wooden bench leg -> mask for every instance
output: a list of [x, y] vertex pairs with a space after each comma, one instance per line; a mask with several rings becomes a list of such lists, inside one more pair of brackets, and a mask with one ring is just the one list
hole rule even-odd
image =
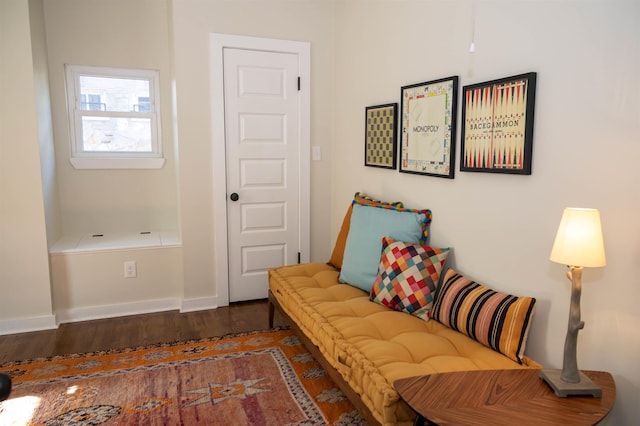
[[427, 419], [423, 416], [419, 414], [417, 414], [417, 416], [414, 422], [414, 426], [439, 426], [435, 423], [434, 423]]
[[275, 306], [272, 298], [274, 297], [271, 292], [272, 291], [269, 291], [268, 302], [268, 320], [269, 328], [272, 329], [274, 325]]

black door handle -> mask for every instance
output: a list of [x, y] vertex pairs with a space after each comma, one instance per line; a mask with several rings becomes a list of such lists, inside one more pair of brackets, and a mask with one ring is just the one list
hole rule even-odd
[[235, 192], [230, 195], [230, 199], [235, 202], [236, 201], [238, 201], [239, 197], [239, 195]]

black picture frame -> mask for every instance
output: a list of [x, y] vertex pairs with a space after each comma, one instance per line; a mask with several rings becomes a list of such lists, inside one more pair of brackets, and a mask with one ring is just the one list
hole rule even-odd
[[401, 121], [400, 162], [399, 171], [405, 173], [411, 173], [453, 179], [455, 170], [457, 114], [458, 91], [459, 79], [458, 75], [401, 87]]
[[397, 103], [390, 103], [386, 104], [365, 107], [365, 147], [364, 164], [365, 166], [389, 169], [395, 169], [397, 160]]
[[462, 128], [460, 164], [460, 171], [530, 175], [532, 171], [532, 160], [535, 98], [537, 73], [531, 72], [475, 84], [464, 86], [463, 91]]

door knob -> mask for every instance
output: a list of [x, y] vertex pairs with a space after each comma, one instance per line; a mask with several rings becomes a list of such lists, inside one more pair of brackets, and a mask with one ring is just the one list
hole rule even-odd
[[235, 192], [230, 195], [230, 199], [235, 202], [236, 201], [238, 201], [239, 197], [239, 195]]

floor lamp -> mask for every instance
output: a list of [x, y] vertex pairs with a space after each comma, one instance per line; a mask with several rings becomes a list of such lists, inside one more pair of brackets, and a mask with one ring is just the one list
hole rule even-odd
[[582, 271], [584, 267], [605, 267], [606, 263], [599, 211], [595, 209], [566, 208], [563, 213], [550, 256], [550, 261], [567, 265], [569, 269], [567, 276], [572, 284], [568, 327], [564, 349], [563, 370], [542, 369], [540, 375], [552, 388], [558, 397], [565, 397], [573, 395], [589, 395], [595, 397], [601, 397], [602, 389], [577, 369], [577, 341], [578, 333], [584, 326], [584, 322], [580, 320], [580, 304]]

